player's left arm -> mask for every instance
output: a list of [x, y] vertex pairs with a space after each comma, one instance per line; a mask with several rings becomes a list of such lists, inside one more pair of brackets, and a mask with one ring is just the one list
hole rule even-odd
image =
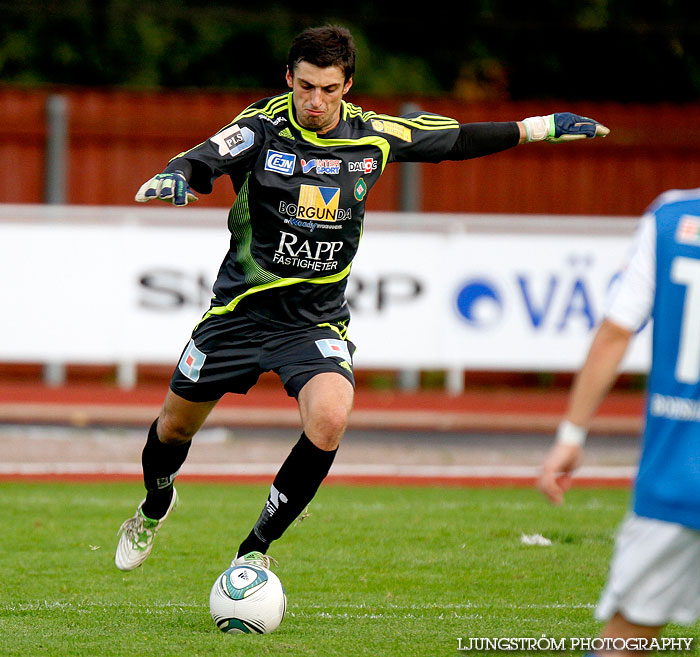
[[543, 462], [542, 473], [538, 483], [540, 490], [555, 504], [561, 503], [563, 496], [571, 481], [571, 475], [581, 462], [585, 440], [590, 423], [600, 403], [615, 381], [620, 363], [626, 351], [632, 336], [642, 328], [652, 315], [655, 295], [656, 245], [656, 223], [653, 215], [648, 213], [642, 217], [630, 249], [625, 258], [620, 278], [607, 301], [603, 321], [597, 329], [584, 364], [574, 380], [565, 417], [559, 426], [555, 443]]
[[520, 144], [538, 141], [545, 141], [554, 143], [607, 136], [610, 132], [609, 128], [593, 119], [568, 112], [530, 117], [517, 122], [520, 133]]
[[[429, 113], [415, 112], [399, 117], [377, 115], [378, 123], [394, 129], [381, 131], [382, 137], [388, 141], [391, 147], [390, 162], [423, 162], [436, 163], [447, 160], [460, 161], [497, 153], [522, 144], [538, 141], [560, 142], [608, 136], [610, 129], [595, 120], [567, 112], [531, 117], [518, 121], [460, 123], [456, 120]], [[374, 119], [368, 126], [374, 130]]]
[[538, 484], [539, 489], [555, 504], [561, 504], [565, 492], [570, 486], [572, 474], [582, 460], [584, 442], [589, 425], [602, 400], [609, 391], [617, 378], [618, 370], [634, 332], [605, 318], [597, 330], [584, 363], [574, 379], [564, 420], [560, 424], [555, 442], [544, 460]]
[[569, 113], [557, 113], [545, 116], [527, 118], [522, 121], [470, 123], [460, 125], [458, 134], [454, 144], [444, 159], [453, 160], [466, 160], [499, 152], [521, 144], [537, 141], [559, 142], [606, 136], [611, 131], [597, 121]]

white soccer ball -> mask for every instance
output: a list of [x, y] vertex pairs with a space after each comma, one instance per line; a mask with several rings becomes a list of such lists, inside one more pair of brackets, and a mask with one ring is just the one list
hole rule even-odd
[[286, 595], [283, 585], [275, 573], [258, 565], [242, 565], [230, 567], [220, 575], [214, 583], [210, 595], [210, 612], [215, 623], [222, 632], [231, 633], [269, 633], [277, 629], [283, 619], [286, 609]]

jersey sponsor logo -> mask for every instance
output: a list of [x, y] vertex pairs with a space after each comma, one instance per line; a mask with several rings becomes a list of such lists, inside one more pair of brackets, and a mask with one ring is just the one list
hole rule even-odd
[[680, 243], [700, 245], [700, 217], [685, 215], [681, 217], [676, 230], [676, 241]]
[[372, 119], [371, 122], [372, 127], [375, 131], [387, 134], [398, 138], [407, 142], [412, 142], [412, 134], [409, 128], [400, 124], [384, 120]]
[[295, 141], [295, 138], [288, 127], [284, 127], [278, 134], [282, 137]]
[[342, 229], [341, 222], [352, 219], [352, 209], [337, 208], [334, 220], [325, 221], [321, 224], [302, 219], [309, 213], [302, 209], [301, 212], [298, 204], [288, 203], [281, 201], [279, 205], [279, 213], [289, 218], [285, 219], [285, 223], [297, 226], [308, 228], [312, 230], [316, 228], [333, 229]]
[[363, 200], [368, 190], [368, 188], [363, 178], [361, 176], [358, 180], [354, 188], [354, 197], [359, 201]]
[[338, 263], [335, 258], [336, 254], [343, 248], [343, 241], [321, 241], [302, 239], [293, 233], [280, 230], [280, 240], [273, 257], [273, 263], [317, 271], [331, 271], [337, 269]]
[[324, 358], [333, 357], [338, 358], [347, 363], [351, 363], [351, 358], [347, 344], [345, 341], [337, 339], [323, 339], [319, 340], [316, 340], [315, 343]]
[[300, 186], [298, 203], [294, 204], [281, 201], [279, 205], [279, 213], [287, 217], [284, 223], [308, 229], [312, 232], [315, 228], [334, 229], [342, 229], [340, 222], [352, 220], [352, 209], [339, 208], [340, 189], [335, 187], [324, 187], [304, 184]]
[[284, 222], [296, 227], [305, 228], [309, 230], [309, 232], [313, 232], [313, 231], [320, 226], [316, 223], [309, 221], [305, 221], [297, 219], [292, 217]]
[[348, 170], [351, 172], [358, 172], [368, 174], [377, 169], [378, 165], [376, 158], [367, 157], [360, 161], [348, 162]]
[[296, 217], [302, 219], [333, 222], [337, 219], [338, 215], [340, 196], [340, 189], [335, 187], [326, 187], [302, 184], [300, 187]]
[[650, 416], [679, 421], [689, 421], [700, 422], [700, 402], [689, 398], [671, 396], [654, 393], [651, 397], [649, 408]]
[[277, 151], [271, 149], [267, 152], [265, 164], [265, 170], [278, 173], [289, 176], [293, 174], [296, 160], [296, 155]]
[[311, 159], [309, 161], [302, 159], [302, 169], [303, 173], [307, 174], [314, 170], [318, 174], [326, 174], [335, 175], [340, 173], [341, 165], [341, 160], [333, 159]]
[[254, 143], [255, 139], [255, 135], [253, 131], [246, 127], [241, 128], [238, 124], [234, 124], [218, 133], [209, 139], [218, 147], [219, 155], [224, 156], [228, 155], [235, 156], [251, 147]]
[[178, 367], [181, 373], [189, 379], [195, 382], [199, 380], [201, 369], [204, 364], [207, 356], [197, 348], [192, 339], [190, 341], [181, 358]]

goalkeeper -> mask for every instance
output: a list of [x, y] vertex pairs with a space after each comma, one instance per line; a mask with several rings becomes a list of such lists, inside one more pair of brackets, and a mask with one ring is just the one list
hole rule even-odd
[[309, 28], [294, 39], [288, 55], [286, 79], [290, 91], [255, 102], [209, 139], [175, 157], [136, 193], [136, 201], [164, 200], [180, 207], [211, 191], [213, 182], [222, 175], [230, 177], [237, 195], [227, 218], [232, 237], [215, 282], [211, 305], [193, 331], [173, 374], [161, 413], [150, 428], [142, 456], [146, 497], [122, 527], [115, 559], [118, 568], [129, 571], [141, 565], [149, 555], [156, 534], [178, 500], [173, 481], [186, 459], [192, 438], [225, 393], [245, 394], [265, 370], [277, 372], [288, 394], [298, 401], [302, 433], [274, 479], [259, 517], [234, 554], [235, 562], [266, 561], [266, 552], [310, 502], [331, 467], [351, 411], [354, 392], [353, 363], [354, 346], [347, 334], [349, 315], [344, 295], [348, 274], [361, 237], [367, 195], [391, 162], [435, 162], [476, 158], [530, 142], [579, 140], [607, 135], [608, 129], [593, 120], [565, 112], [529, 118], [522, 121], [461, 124], [454, 119], [420, 111], [396, 118], [367, 111], [343, 100], [353, 84], [355, 49], [351, 34], [342, 27]]

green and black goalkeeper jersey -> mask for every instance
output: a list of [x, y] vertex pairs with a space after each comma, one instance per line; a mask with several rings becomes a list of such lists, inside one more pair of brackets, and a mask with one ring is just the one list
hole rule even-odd
[[298, 326], [346, 320], [349, 316], [344, 294], [351, 265], [361, 239], [367, 194], [390, 162], [436, 162], [446, 158], [457, 141], [461, 130], [458, 121], [426, 112], [399, 117], [380, 115], [343, 101], [339, 126], [322, 136], [302, 128], [295, 120], [291, 92], [254, 103], [210, 139], [177, 157], [187, 159], [192, 164], [191, 187], [201, 193], [209, 193], [216, 177], [230, 175], [237, 195], [229, 214], [230, 248], [222, 264], [214, 288], [214, 297], [209, 315], [240, 311], [266, 322]]

